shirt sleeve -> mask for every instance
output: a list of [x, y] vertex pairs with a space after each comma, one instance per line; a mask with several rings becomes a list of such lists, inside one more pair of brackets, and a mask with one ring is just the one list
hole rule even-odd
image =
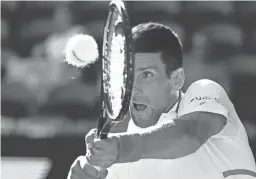
[[239, 124], [237, 120], [240, 119], [234, 119], [230, 118], [230, 109], [235, 110], [232, 103], [229, 98], [225, 91], [220, 85], [213, 81], [205, 79], [194, 82], [190, 85], [187, 91], [182, 98], [178, 112], [178, 117], [194, 112], [207, 112], [219, 114], [225, 116], [227, 120], [227, 123], [221, 131], [221, 132], [216, 135], [211, 137], [220, 138], [233, 137], [237, 136], [239, 128]]
[[129, 164], [125, 163], [122, 164], [118, 163], [113, 165], [106, 170], [108, 170], [108, 174], [106, 178], [107, 179], [127, 179], [131, 178], [130, 175], [129, 168]]
[[224, 104], [227, 99], [227, 95], [222, 87], [216, 83], [210, 80], [199, 80], [190, 85], [187, 91], [183, 97], [179, 108], [179, 116], [180, 116], [194, 112], [200, 111], [207, 112], [215, 113], [223, 115], [227, 118], [228, 112], [228, 111]]

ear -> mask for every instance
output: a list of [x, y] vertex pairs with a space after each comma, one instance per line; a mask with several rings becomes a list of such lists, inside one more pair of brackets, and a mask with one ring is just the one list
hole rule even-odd
[[176, 91], [181, 90], [182, 86], [183, 87], [185, 79], [185, 74], [183, 68], [178, 68], [178, 69], [172, 72], [170, 77], [170, 81], [173, 89], [174, 90]]

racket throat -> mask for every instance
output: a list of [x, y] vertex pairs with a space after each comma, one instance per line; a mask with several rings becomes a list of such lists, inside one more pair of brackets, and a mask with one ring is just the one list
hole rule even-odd
[[115, 124], [116, 123], [111, 120], [111, 119], [107, 119], [105, 123], [102, 127], [100, 131], [98, 131], [98, 135], [97, 137], [102, 139], [107, 138], [107, 136], [111, 129]]

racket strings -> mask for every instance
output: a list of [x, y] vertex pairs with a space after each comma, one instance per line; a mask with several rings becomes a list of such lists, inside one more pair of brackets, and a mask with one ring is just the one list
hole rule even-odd
[[111, 62], [109, 68], [110, 75], [109, 82], [109, 94], [111, 99], [110, 100], [113, 112], [113, 118], [117, 118], [120, 111], [122, 107], [122, 104], [123, 96], [125, 88], [124, 83], [124, 79], [125, 61], [125, 51], [124, 47], [125, 43], [125, 38], [123, 35], [119, 34], [114, 34], [113, 37], [111, 45], [111, 51], [110, 56]]
[[123, 28], [123, 20], [121, 16], [114, 13], [112, 17], [113, 18], [111, 24], [108, 29], [107, 37], [105, 46], [105, 50], [106, 57], [105, 55], [103, 66], [104, 64], [103, 72], [103, 76], [104, 90], [107, 97], [107, 101], [108, 111], [110, 116], [115, 119], [117, 118], [122, 108], [123, 97], [124, 97], [126, 87], [125, 85], [127, 76], [126, 71], [127, 71], [126, 62], [126, 39]]

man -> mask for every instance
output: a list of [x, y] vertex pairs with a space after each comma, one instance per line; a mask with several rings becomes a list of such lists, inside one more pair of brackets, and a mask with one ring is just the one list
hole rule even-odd
[[[95, 128], [86, 136], [87, 152], [86, 158], [82, 156], [75, 161], [71, 168], [68, 178], [73, 179], [103, 178], [112, 179], [120, 178], [121, 179], [132, 178], [139, 179], [150, 178], [168, 179], [173, 178], [183, 179], [187, 178], [192, 179], [220, 179], [225, 177], [234, 178], [238, 176], [242, 178], [256, 177], [256, 171], [255, 162], [248, 141], [246, 132], [232, 104], [223, 88], [215, 82], [206, 79], [197, 81], [190, 86], [184, 95], [181, 91], [185, 78], [182, 66], [182, 50], [181, 43], [177, 35], [169, 27], [156, 23], [144, 23], [133, 28], [133, 36], [135, 48], [135, 76], [134, 89], [130, 107], [131, 119], [127, 132], [109, 135], [108, 139], [100, 140], [95, 140]], [[90, 164], [108, 169], [103, 169], [99, 172], [93, 168]]]

